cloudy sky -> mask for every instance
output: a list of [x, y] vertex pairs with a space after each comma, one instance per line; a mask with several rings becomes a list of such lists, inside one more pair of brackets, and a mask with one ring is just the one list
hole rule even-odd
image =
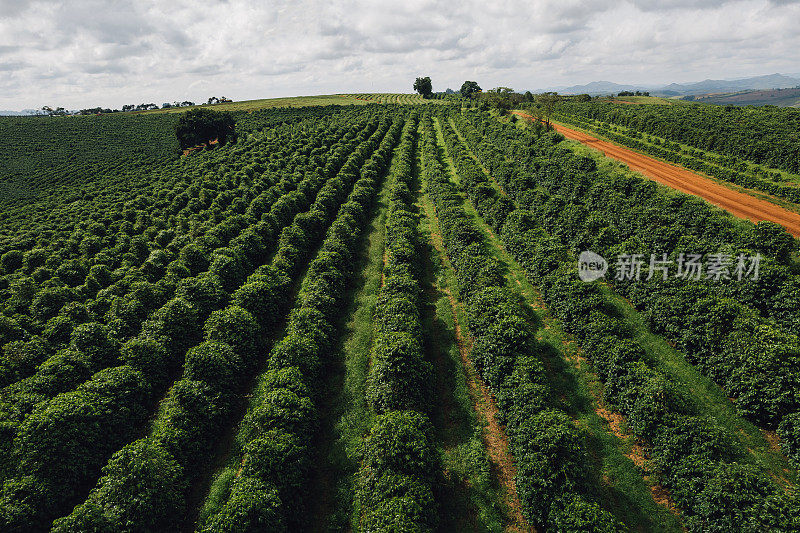
[[73, 108], [182, 100], [202, 101], [213, 95], [242, 99], [342, 92], [410, 92], [415, 75], [430, 75], [435, 89], [458, 88], [465, 79], [475, 79], [485, 88], [504, 85], [523, 90], [604, 80], [650, 84], [697, 81], [707, 78], [732, 78], [773, 73], [800, 74], [800, 0], [634, 0], [425, 1], [300, 1], [70, 0], [0, 0], [0, 109], [38, 108], [45, 105]]

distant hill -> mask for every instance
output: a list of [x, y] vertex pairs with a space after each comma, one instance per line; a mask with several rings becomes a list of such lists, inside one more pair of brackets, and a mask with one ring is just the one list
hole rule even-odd
[[800, 79], [786, 76], [779, 74], [770, 75], [747, 78], [735, 80], [712, 80], [708, 79], [701, 82], [689, 84], [671, 84], [660, 90], [673, 91], [682, 94], [693, 94], [726, 93], [748, 90], [765, 90], [783, 88], [791, 88], [800, 85]]
[[607, 81], [597, 81], [582, 85], [553, 87], [544, 90], [555, 90], [563, 94], [583, 94], [600, 95], [613, 94], [623, 91], [649, 91], [652, 95], [663, 96], [673, 96], [694, 95], [714, 93], [730, 93], [749, 90], [763, 90], [783, 88], [791, 88], [800, 86], [800, 77], [788, 76], [776, 73], [769, 75], [730, 80], [713, 80], [709, 79], [699, 82], [684, 84], [673, 83], [666, 86], [650, 85], [620, 84]]
[[800, 107], [800, 88], [788, 88], [784, 89], [756, 90], [738, 92], [723, 94], [717, 93], [685, 96], [683, 99], [697, 102], [721, 105], [735, 105], [739, 106], [752, 105], [774, 105], [780, 107]]
[[26, 109], [22, 111], [0, 110], [0, 116], [24, 116], [36, 114], [36, 110]]
[[584, 85], [566, 86], [549, 87], [545, 89], [538, 90], [535, 92], [555, 91], [565, 95], [576, 94], [605, 95], [614, 94], [623, 91], [650, 91], [653, 87], [638, 85], [622, 84], [606, 81], [596, 81]]
[[38, 109], [24, 109], [20, 111], [5, 110], [7, 111], [0, 111], [0, 116], [25, 116], [36, 115], [42, 112]]

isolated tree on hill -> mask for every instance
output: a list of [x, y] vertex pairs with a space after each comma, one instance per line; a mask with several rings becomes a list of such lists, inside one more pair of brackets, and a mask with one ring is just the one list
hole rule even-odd
[[461, 96], [465, 98], [470, 98], [474, 95], [481, 92], [481, 87], [475, 81], [471, 81], [467, 80], [462, 85], [460, 91]]
[[538, 100], [542, 105], [544, 116], [545, 121], [548, 127], [550, 126], [550, 120], [557, 104], [560, 100], [558, 93], [554, 92], [546, 92], [539, 96]]
[[197, 108], [188, 111], [181, 116], [176, 125], [176, 135], [182, 149], [189, 148], [203, 144], [207, 145], [216, 139], [220, 145], [224, 145], [229, 140], [235, 142], [235, 122], [230, 113]]
[[425, 98], [429, 98], [432, 93], [432, 83], [430, 77], [417, 77], [413, 86], [413, 89]]

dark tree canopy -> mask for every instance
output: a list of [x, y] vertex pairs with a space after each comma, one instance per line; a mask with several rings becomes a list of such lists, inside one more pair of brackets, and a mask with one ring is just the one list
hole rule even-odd
[[467, 80], [462, 85], [460, 91], [461, 96], [467, 98], [471, 98], [475, 94], [481, 92], [481, 87], [475, 81], [471, 81]]
[[216, 139], [222, 146], [229, 140], [235, 141], [235, 123], [230, 113], [204, 109], [192, 109], [183, 114], [176, 125], [176, 134], [182, 149], [193, 147], [202, 144], [207, 144]]
[[429, 98], [432, 93], [432, 83], [430, 77], [417, 77], [412, 88], [425, 98]]

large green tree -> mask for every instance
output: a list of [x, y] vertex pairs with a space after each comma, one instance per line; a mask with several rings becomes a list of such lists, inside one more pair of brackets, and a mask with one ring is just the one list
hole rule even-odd
[[417, 77], [413, 86], [413, 89], [425, 98], [429, 98], [432, 93], [432, 83], [430, 77]]
[[546, 92], [537, 96], [537, 102], [541, 104], [543, 111], [545, 123], [549, 126], [550, 124], [550, 120], [554, 111], [560, 100], [558, 93], [554, 92]]
[[181, 116], [176, 126], [176, 134], [182, 150], [203, 144], [207, 145], [216, 139], [223, 146], [228, 140], [235, 141], [235, 122], [230, 113], [198, 108], [187, 111]]
[[462, 85], [460, 91], [461, 96], [466, 98], [470, 98], [474, 95], [482, 91], [481, 87], [475, 81], [471, 81], [467, 80]]

